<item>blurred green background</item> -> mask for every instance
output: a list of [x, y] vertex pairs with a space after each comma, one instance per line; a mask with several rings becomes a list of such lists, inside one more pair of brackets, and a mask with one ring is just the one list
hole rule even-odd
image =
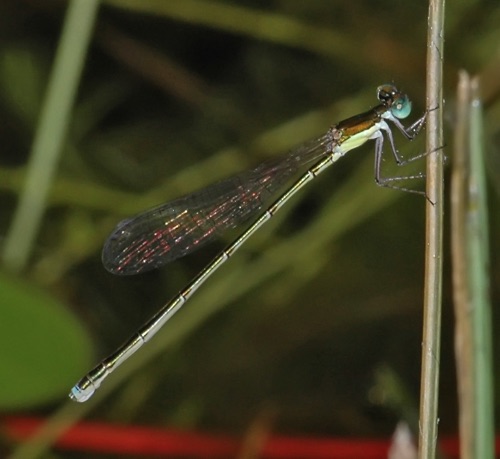
[[[121, 219], [250, 167], [326, 131], [331, 124], [376, 105], [376, 86], [392, 81], [411, 96], [414, 120], [425, 110], [426, 2], [370, 1], [166, 1], [114, 0], [101, 2], [68, 131], [42, 223], [26, 268], [15, 274], [4, 265], [0, 279], [0, 411], [5, 413], [52, 414], [67, 402], [67, 391], [83, 374], [115, 348], [195, 275], [238, 231], [232, 231], [223, 240], [157, 271], [126, 279], [108, 274], [100, 263], [100, 250], [106, 236]], [[89, 417], [103, 421], [189, 428], [243, 435], [254, 421], [272, 410], [272, 430], [283, 434], [388, 437], [401, 418], [416, 426], [420, 368], [425, 200], [419, 196], [378, 188], [373, 181], [373, 145], [369, 144], [347, 156], [307, 188], [245, 245], [167, 325], [164, 331], [134, 359], [139, 369], [94, 407]], [[4, 1], [0, 5], [0, 241], [4, 242], [23, 186], [28, 157], [68, 3], [61, 1]], [[491, 183], [492, 289], [493, 305], [499, 304], [499, 155], [500, 107], [498, 100], [500, 10], [496, 1], [448, 2], [444, 56], [446, 141], [445, 155], [451, 158], [457, 69], [483, 74], [486, 114], [485, 138]], [[457, 432], [450, 260], [446, 255], [440, 409], [440, 433]], [[410, 144], [396, 133], [397, 143], [406, 158], [423, 152], [423, 138]], [[387, 155], [385, 175], [406, 175], [394, 166]], [[423, 170], [423, 162], [409, 170]], [[423, 190], [424, 182], [411, 185]]]

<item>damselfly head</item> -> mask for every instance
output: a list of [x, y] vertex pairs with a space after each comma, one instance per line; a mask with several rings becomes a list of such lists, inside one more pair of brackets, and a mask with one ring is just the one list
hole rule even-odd
[[379, 100], [387, 105], [390, 109], [391, 114], [398, 119], [402, 119], [407, 117], [411, 112], [412, 106], [411, 102], [406, 94], [401, 92], [393, 85], [387, 84], [377, 87], [377, 96]]

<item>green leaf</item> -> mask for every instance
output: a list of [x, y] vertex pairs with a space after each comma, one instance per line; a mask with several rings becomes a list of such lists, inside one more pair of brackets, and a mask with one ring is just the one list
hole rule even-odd
[[0, 409], [8, 409], [25, 408], [30, 405], [36, 405], [65, 397], [73, 384], [87, 368], [90, 362], [91, 345], [89, 337], [81, 325], [65, 306], [32, 284], [0, 274], [0, 367], [1, 371], [0, 384]]

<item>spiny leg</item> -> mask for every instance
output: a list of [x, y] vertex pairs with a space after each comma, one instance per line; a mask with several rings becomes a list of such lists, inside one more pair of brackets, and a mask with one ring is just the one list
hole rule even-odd
[[[425, 192], [395, 185], [394, 182], [397, 182], [407, 180], [420, 179], [425, 178], [425, 174], [421, 173], [415, 175], [411, 175], [394, 177], [382, 177], [381, 170], [381, 165], [383, 157], [383, 147], [384, 139], [382, 134], [375, 140], [375, 181], [379, 186], [393, 189], [415, 194], [421, 195], [428, 198]], [[392, 150], [398, 164], [399, 153], [396, 150], [390, 129], [387, 129], [387, 133]]]
[[[393, 123], [397, 128], [407, 139], [411, 141], [419, 134], [425, 123], [429, 112], [436, 110], [439, 107], [435, 107], [425, 111], [423, 115], [408, 127], [405, 127], [397, 118], [392, 120]], [[403, 159], [396, 147], [392, 135], [392, 131], [386, 130], [397, 165], [402, 166], [406, 165], [427, 156], [445, 147], [443, 146], [430, 151], [426, 151], [422, 153], [407, 159]]]

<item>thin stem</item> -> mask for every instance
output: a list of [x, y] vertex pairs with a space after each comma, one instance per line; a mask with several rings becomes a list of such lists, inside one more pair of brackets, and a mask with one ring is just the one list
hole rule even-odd
[[426, 207], [426, 246], [422, 360], [420, 408], [419, 459], [435, 458], [437, 434], [437, 422], [441, 327], [443, 230], [444, 201], [443, 196], [443, 155], [441, 147], [443, 146], [442, 119], [442, 74], [444, 6], [444, 0], [430, 0], [429, 5], [427, 72], [427, 109], [430, 110], [428, 116], [426, 149], [434, 152], [427, 157], [427, 186], [426, 193], [430, 200]]
[[12, 223], [6, 238], [3, 260], [8, 268], [15, 271], [22, 270], [27, 262], [47, 204], [47, 198], [53, 179], [58, 161], [61, 154], [64, 140], [79, 81], [99, 2], [98, 0], [73, 0], [68, 7], [60, 42], [42, 110], [36, 134], [33, 142], [25, 185]]
[[482, 115], [482, 105], [479, 94], [479, 80], [475, 77], [471, 82], [469, 154], [470, 158], [470, 175], [468, 179], [468, 192], [466, 225], [468, 282], [470, 289], [470, 304], [467, 310], [471, 312], [473, 367], [474, 387], [472, 408], [474, 412], [473, 441], [474, 450], [470, 457], [478, 457], [486, 459], [493, 459], [495, 455], [494, 448], [494, 399], [492, 358], [492, 306], [490, 301], [489, 260], [489, 252], [488, 215], [486, 181], [486, 168], [484, 159]]
[[470, 287], [467, 281], [467, 264], [465, 227], [467, 199], [467, 179], [470, 168], [469, 157], [467, 153], [469, 144], [470, 96], [470, 78], [468, 74], [462, 71], [459, 75], [457, 99], [456, 127], [454, 138], [454, 149], [451, 188], [451, 232], [453, 275], [453, 286], [455, 317], [455, 357], [457, 369], [457, 384], [459, 408], [459, 426], [461, 458], [471, 458], [473, 449], [472, 441], [474, 420], [473, 399], [473, 370], [472, 341], [469, 310]]

